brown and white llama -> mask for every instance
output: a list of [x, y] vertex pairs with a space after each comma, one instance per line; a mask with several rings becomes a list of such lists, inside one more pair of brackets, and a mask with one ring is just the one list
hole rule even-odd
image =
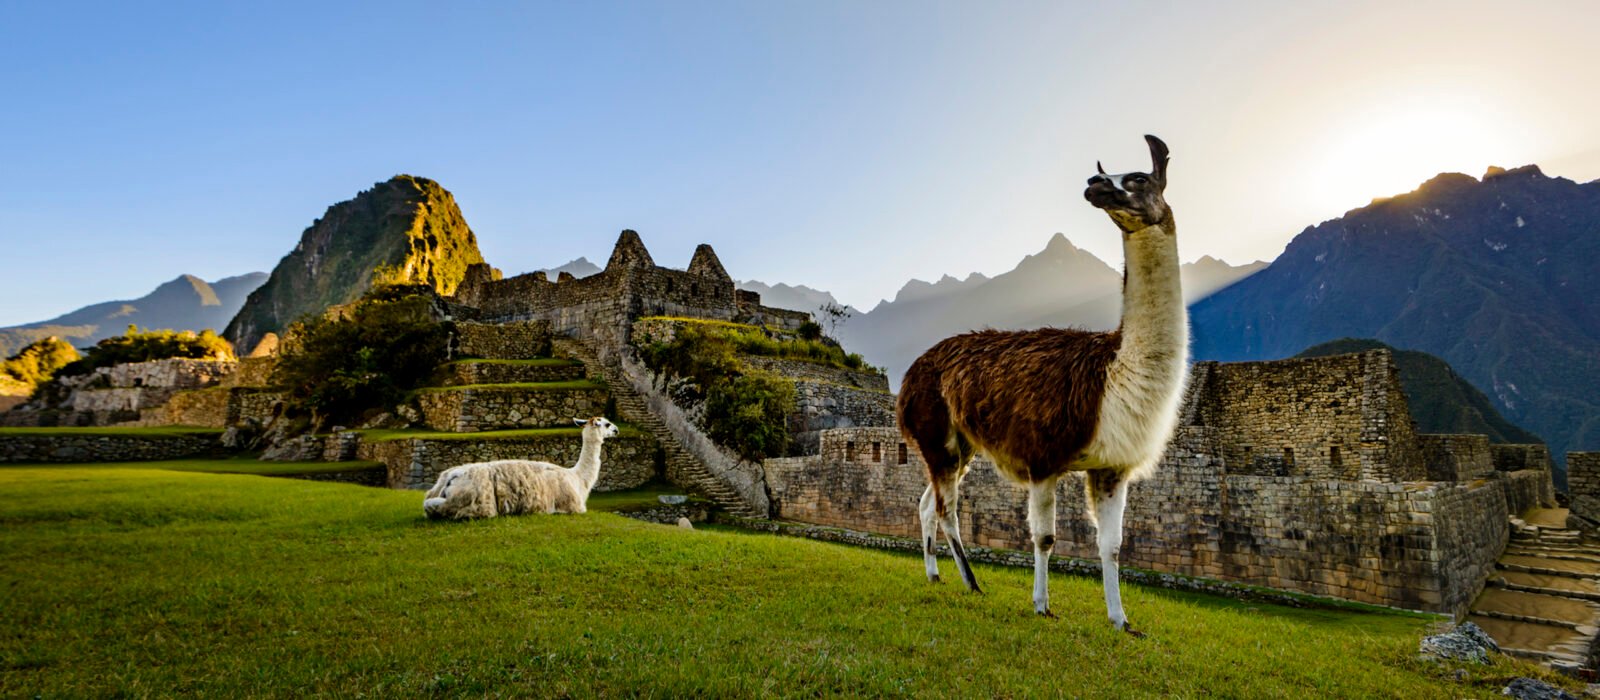
[[942, 528], [966, 586], [979, 592], [961, 540], [957, 510], [960, 483], [974, 454], [985, 454], [1003, 475], [1028, 487], [1028, 519], [1035, 556], [1034, 608], [1039, 614], [1053, 617], [1048, 602], [1048, 563], [1055, 543], [1057, 483], [1067, 472], [1084, 471], [1089, 510], [1096, 523], [1106, 606], [1113, 626], [1134, 635], [1121, 604], [1118, 560], [1127, 487], [1154, 470], [1174, 429], [1187, 376], [1188, 330], [1180, 283], [1174, 220], [1164, 197], [1169, 149], [1155, 136], [1147, 136], [1153, 171], [1109, 175], [1100, 167], [1083, 194], [1092, 205], [1105, 211], [1122, 232], [1125, 262], [1122, 324], [1111, 333], [1052, 328], [1013, 332], [986, 330], [948, 338], [921, 355], [906, 372], [897, 406], [900, 427], [908, 443], [916, 445], [927, 465], [929, 483], [920, 507], [926, 573], [931, 581], [939, 581], [935, 549], [936, 530]]

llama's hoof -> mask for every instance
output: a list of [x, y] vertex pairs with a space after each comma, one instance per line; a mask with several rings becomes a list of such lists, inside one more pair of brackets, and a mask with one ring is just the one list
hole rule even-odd
[[1139, 639], [1146, 638], [1146, 634], [1131, 627], [1131, 625], [1124, 623], [1122, 627], [1122, 631], [1134, 638]]
[[969, 584], [969, 589], [972, 594], [979, 595], [983, 595], [984, 591], [975, 583]]
[[935, 574], [928, 577], [929, 582], [933, 584], [941, 584], [942, 581], [939, 575]]
[[1058, 619], [1058, 616], [1048, 609], [1040, 611], [1035, 612], [1040, 616], [1049, 619]]

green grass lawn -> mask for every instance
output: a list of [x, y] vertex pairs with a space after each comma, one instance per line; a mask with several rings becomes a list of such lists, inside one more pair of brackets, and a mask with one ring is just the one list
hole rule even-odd
[[1451, 681], [1453, 670], [1414, 660], [1417, 641], [1431, 621], [1404, 615], [1284, 608], [1133, 586], [1124, 592], [1133, 621], [1151, 637], [1137, 641], [1106, 624], [1097, 580], [1057, 575], [1051, 583], [1057, 621], [1031, 614], [1029, 571], [978, 566], [987, 595], [924, 582], [919, 558], [832, 544], [719, 529], [690, 531], [594, 512], [581, 516], [525, 516], [466, 523], [425, 521], [418, 494], [336, 484], [160, 469], [146, 463], [112, 467], [0, 466], [0, 591], [0, 696], [357, 695], [396, 697], [514, 695], [794, 696], [847, 695], [1151, 697], [1494, 696], [1509, 677], [1533, 670], [1511, 660], [1469, 671], [1465, 681]]

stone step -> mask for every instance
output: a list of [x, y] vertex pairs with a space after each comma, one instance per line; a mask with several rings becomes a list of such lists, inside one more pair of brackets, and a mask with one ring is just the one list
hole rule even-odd
[[418, 392], [415, 398], [423, 416], [423, 424], [432, 429], [450, 432], [475, 432], [492, 430], [572, 426], [571, 419], [600, 415], [605, 409], [608, 392], [604, 385], [581, 381], [519, 384], [486, 384], [427, 389]]
[[577, 381], [585, 378], [585, 367], [579, 362], [562, 358], [545, 358], [529, 360], [462, 360], [450, 363], [444, 367], [446, 377], [444, 383], [448, 386], [558, 382]]
[[1547, 663], [1557, 662], [1582, 664], [1586, 657], [1589, 642], [1593, 639], [1593, 627], [1587, 628], [1582, 631], [1563, 626], [1524, 622], [1481, 615], [1473, 613], [1466, 618], [1479, 625], [1508, 654]]
[[1567, 575], [1552, 575], [1502, 570], [1488, 580], [1489, 586], [1533, 593], [1539, 593], [1600, 602], [1600, 583], [1592, 579]]
[[1505, 554], [1497, 563], [1498, 567], [1505, 570], [1541, 574], [1593, 578], [1600, 575], [1600, 563], [1595, 562], [1554, 559], [1528, 554]]

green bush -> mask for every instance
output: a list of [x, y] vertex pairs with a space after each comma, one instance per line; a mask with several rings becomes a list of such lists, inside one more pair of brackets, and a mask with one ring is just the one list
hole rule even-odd
[[707, 395], [705, 418], [708, 434], [713, 440], [732, 448], [744, 457], [754, 460], [783, 455], [788, 448], [790, 436], [787, 427], [787, 417], [795, 405], [796, 391], [793, 383], [770, 373], [751, 371], [713, 385]]
[[430, 297], [422, 295], [397, 296], [389, 290], [379, 290], [335, 316], [309, 317], [293, 324], [286, 336], [272, 381], [287, 388], [286, 409], [291, 416], [305, 417], [314, 431], [342, 423], [353, 424], [369, 414], [398, 405], [409, 391], [423, 385], [435, 368], [447, 358], [449, 328], [432, 318]]
[[71, 344], [56, 337], [52, 336], [33, 342], [0, 364], [0, 378], [31, 387], [48, 380], [61, 369], [80, 358], [80, 354]]
[[733, 449], [747, 459], [755, 460], [783, 455], [790, 444], [786, 417], [794, 410], [795, 391], [793, 383], [768, 373], [743, 370], [736, 355], [748, 345], [748, 338], [708, 324], [685, 324], [669, 342], [643, 338], [640, 349], [643, 361], [651, 370], [671, 377], [688, 379], [689, 399], [706, 402], [704, 421], [707, 434], [714, 440]]
[[136, 326], [130, 325], [126, 334], [101, 340], [81, 358], [62, 367], [57, 374], [64, 376], [88, 374], [96, 369], [120, 364], [178, 358], [230, 360], [235, 359], [234, 350], [228, 342], [209, 329], [200, 332], [165, 330], [140, 331]]

